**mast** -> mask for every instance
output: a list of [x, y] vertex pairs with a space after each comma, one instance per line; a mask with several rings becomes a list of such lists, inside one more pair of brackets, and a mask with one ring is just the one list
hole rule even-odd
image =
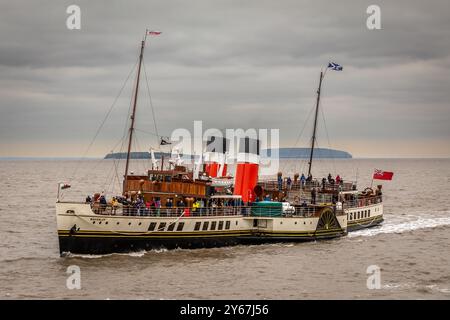
[[135, 87], [133, 106], [131, 118], [131, 122], [129, 130], [129, 139], [128, 144], [126, 164], [125, 168], [124, 185], [123, 187], [125, 192], [125, 189], [127, 185], [130, 156], [133, 134], [134, 130], [134, 126], [136, 111], [138, 95], [140, 75], [141, 70], [141, 66], [143, 58], [143, 54], [145, 43], [145, 38], [143, 39], [141, 43], [141, 48], [140, 52], [138, 70], [137, 74], [136, 89]]
[[321, 72], [320, 75], [319, 86], [317, 92], [317, 99], [316, 103], [315, 116], [313, 132], [311, 145], [310, 154], [308, 176], [311, 174], [312, 161], [313, 157], [315, 143], [316, 137], [316, 133], [318, 116], [318, 112], [320, 100], [321, 86], [323, 78], [323, 72]]

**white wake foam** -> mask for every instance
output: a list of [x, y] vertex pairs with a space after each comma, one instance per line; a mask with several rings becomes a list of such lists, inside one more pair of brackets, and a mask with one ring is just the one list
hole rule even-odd
[[425, 218], [417, 216], [415, 220], [397, 223], [385, 223], [378, 227], [367, 229], [357, 231], [349, 233], [348, 237], [370, 236], [374, 236], [379, 234], [394, 233], [400, 233], [407, 232], [420, 229], [433, 228], [437, 227], [450, 225], [450, 216], [444, 217], [429, 217]]

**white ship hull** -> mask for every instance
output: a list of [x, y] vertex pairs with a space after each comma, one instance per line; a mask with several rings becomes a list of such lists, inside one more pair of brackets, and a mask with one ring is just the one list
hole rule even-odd
[[238, 214], [215, 216], [164, 217], [164, 209], [161, 209], [161, 216], [144, 216], [104, 215], [94, 213], [89, 204], [63, 202], [58, 202], [56, 206], [58, 234], [61, 255], [65, 252], [95, 254], [100, 254], [116, 252], [125, 252], [165, 248], [169, 249], [178, 248], [203, 248], [276, 241], [305, 241], [338, 237], [346, 234], [347, 228], [347, 215], [323, 214], [319, 217], [256, 217], [245, 214]]

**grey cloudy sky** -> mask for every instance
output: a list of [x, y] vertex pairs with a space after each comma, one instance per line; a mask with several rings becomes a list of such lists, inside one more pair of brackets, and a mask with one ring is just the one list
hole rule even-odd
[[[345, 66], [343, 72], [328, 72], [324, 83], [322, 104], [331, 147], [348, 151], [358, 157], [450, 157], [450, 1], [383, 1], [379, 0], [309, 1], [214, 0], [168, 1], [0, 1], [0, 156], [82, 156], [137, 58], [139, 42], [146, 28], [161, 30], [162, 36], [150, 39], [145, 52], [145, 63], [160, 134], [170, 135], [174, 128], [184, 127], [190, 129], [194, 120], [204, 120], [204, 127], [227, 128], [280, 128], [281, 146], [293, 146], [314, 103], [320, 69], [332, 60]], [[129, 81], [89, 155], [100, 156], [110, 151], [123, 135], [133, 82]], [[145, 131], [154, 131], [144, 80], [138, 114], [138, 126]], [[366, 29], [366, 9], [371, 3], [381, 6], [382, 31]], [[81, 7], [81, 30], [68, 30], [66, 8], [73, 3]], [[138, 136], [140, 145], [144, 151], [154, 139], [142, 131]], [[320, 125], [319, 146], [329, 147], [322, 119]], [[307, 125], [299, 146], [307, 145], [311, 129]]]

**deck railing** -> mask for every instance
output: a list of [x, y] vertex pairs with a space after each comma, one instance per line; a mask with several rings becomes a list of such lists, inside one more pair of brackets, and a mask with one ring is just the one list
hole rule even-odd
[[96, 203], [91, 206], [94, 213], [100, 215], [133, 216], [173, 217], [201, 217], [224, 216], [248, 216], [271, 217], [275, 216], [294, 217], [310, 217], [318, 213], [323, 206], [292, 206], [287, 209], [283, 209], [279, 207], [263, 206], [236, 206], [214, 207], [193, 208], [191, 207], [167, 207], [153, 208], [126, 206], [121, 205], [117, 206], [107, 205], [101, 205]]
[[335, 184], [327, 182], [323, 185], [321, 181], [315, 180], [303, 182], [299, 181], [288, 183], [285, 178], [281, 183], [276, 180], [263, 180], [258, 182], [258, 185], [261, 186], [264, 190], [271, 191], [302, 190], [307, 191], [313, 188], [320, 188], [321, 190], [332, 191], [351, 191], [356, 189], [356, 185], [354, 182], [346, 181], [340, 184]]
[[374, 196], [357, 199], [352, 200], [348, 200], [344, 202], [344, 208], [356, 208], [361, 207], [368, 206], [381, 203], [382, 201], [382, 196], [380, 195], [378, 196]]

